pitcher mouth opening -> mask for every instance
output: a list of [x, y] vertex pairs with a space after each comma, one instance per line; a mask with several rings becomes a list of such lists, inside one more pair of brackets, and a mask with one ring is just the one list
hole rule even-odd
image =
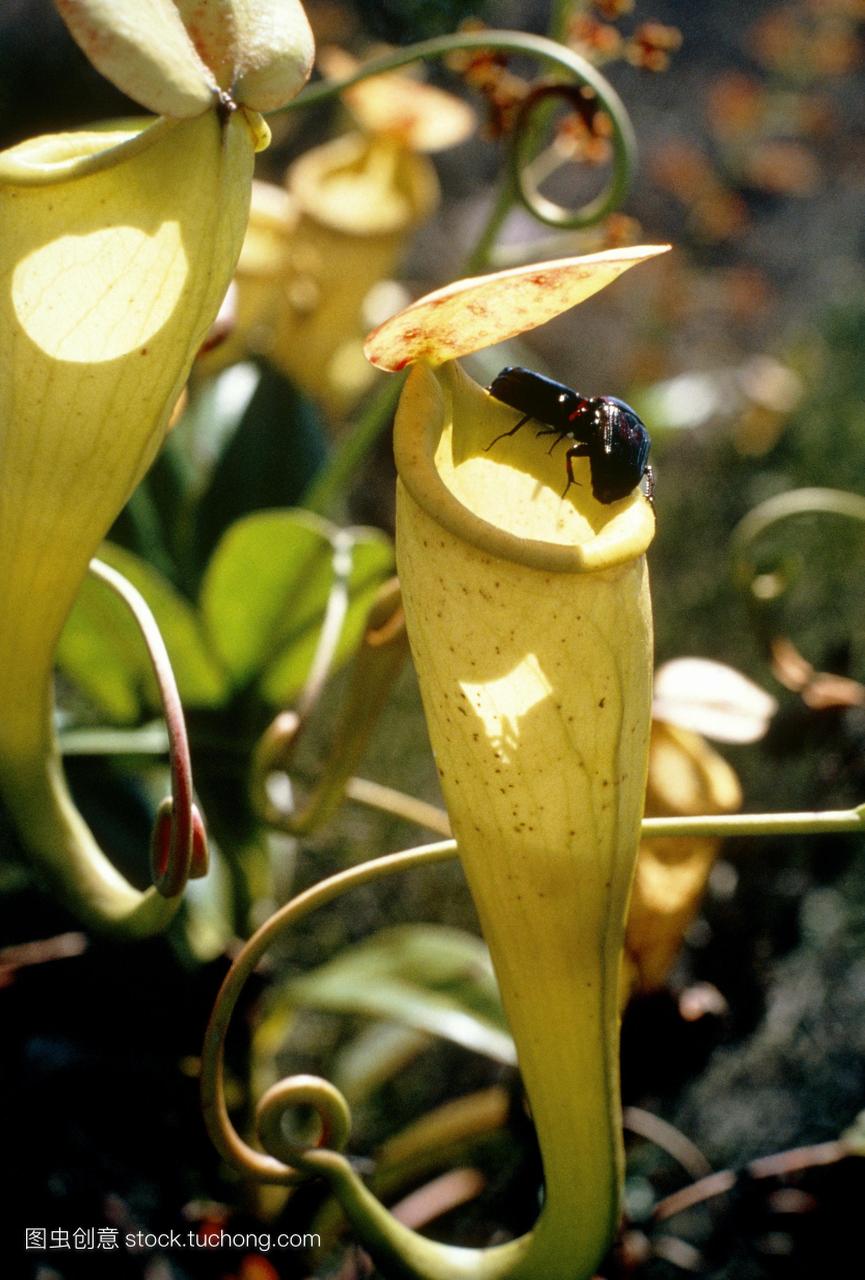
[[550, 450], [547, 440], [535, 439], [537, 431], [528, 423], [522, 436], [503, 440], [490, 450], [490, 443], [517, 420], [516, 412], [492, 398], [454, 362], [436, 368], [418, 363], [412, 370], [402, 395], [396, 417], [394, 445], [398, 474], [407, 491], [423, 510], [450, 532], [492, 556], [546, 571], [567, 573], [603, 571], [630, 562], [644, 553], [654, 536], [655, 522], [652, 507], [638, 489], [621, 501], [605, 504], [593, 498], [587, 460], [577, 462], [574, 484], [567, 485], [563, 450]]
[[23, 186], [40, 186], [68, 181], [116, 165], [148, 148], [178, 125], [179, 121], [149, 116], [142, 116], [104, 122], [69, 132], [45, 135], [29, 139], [0, 153], [0, 182]]

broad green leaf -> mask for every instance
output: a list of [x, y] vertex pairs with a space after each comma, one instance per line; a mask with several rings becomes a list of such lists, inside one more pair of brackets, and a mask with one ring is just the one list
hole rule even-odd
[[[371, 529], [348, 530], [355, 538], [349, 584], [350, 602], [332, 665], [335, 670], [355, 652], [362, 636], [367, 616], [379, 586], [394, 570], [393, 546], [384, 536]], [[327, 597], [321, 593], [317, 598], [318, 607], [315, 614], [295, 628], [280, 654], [264, 672], [260, 684], [261, 695], [274, 706], [289, 703], [303, 685], [313, 660]]]
[[499, 1003], [496, 984], [485, 947], [479, 939], [463, 931], [442, 926], [405, 925], [383, 930], [369, 939], [343, 951], [320, 968], [288, 985], [287, 995], [300, 1006], [324, 1011], [364, 1015], [398, 1022], [413, 1029], [443, 1038], [504, 1063], [513, 1064], [516, 1056]]
[[256, 513], [235, 522], [220, 541], [208, 565], [201, 588], [201, 611], [213, 646], [238, 686], [246, 685], [278, 651], [290, 634], [319, 616], [318, 602], [327, 595], [332, 557], [331, 526], [322, 519], [297, 511], [274, 510]]
[[[263, 694], [276, 704], [289, 701], [303, 683], [313, 655], [334, 577], [333, 567], [335, 528], [320, 518], [303, 511], [265, 511], [238, 520], [222, 538], [208, 566], [202, 586], [201, 606], [210, 641], [239, 689], [259, 680]], [[375, 586], [392, 570], [393, 554], [387, 538], [373, 530], [345, 531], [355, 540], [353, 564], [349, 584], [353, 600], [339, 652], [344, 657], [356, 641]]]
[[183, 452], [191, 458], [190, 469], [195, 474], [202, 473], [208, 478], [243, 417], [248, 411], [261, 379], [261, 366], [249, 361], [231, 365], [211, 377], [194, 378], [189, 387], [190, 397], [186, 408], [171, 437], [171, 443], [178, 443]]
[[[160, 705], [146, 647], [128, 608], [106, 584], [89, 576], [85, 581], [61, 637], [57, 658], [58, 664], [113, 722], [129, 724]], [[99, 556], [120, 572], [141, 592], [154, 614], [165, 641], [183, 700], [189, 705], [207, 707], [219, 706], [227, 691], [227, 683], [217, 661], [208, 650], [195, 611], [157, 571], [130, 552], [106, 543]]]
[[422, 1052], [429, 1047], [431, 1037], [427, 1034], [392, 1022], [377, 1021], [366, 1025], [338, 1052], [333, 1063], [332, 1076], [334, 1082], [352, 1106], [357, 1106], [388, 1080], [397, 1076]]
[[88, 577], [84, 582], [62, 633], [56, 656], [57, 664], [113, 723], [130, 724], [141, 718], [145, 699], [141, 683], [146, 655], [138, 651], [143, 642], [124, 604], [104, 583]]
[[210, 385], [205, 384], [199, 396], [205, 402], [196, 413], [194, 446], [199, 458], [204, 451], [212, 460], [205, 489], [196, 507], [194, 553], [196, 565], [203, 569], [223, 533], [233, 522], [255, 511], [290, 508], [307, 488], [327, 451], [315, 408], [276, 370], [247, 363], [226, 368]]

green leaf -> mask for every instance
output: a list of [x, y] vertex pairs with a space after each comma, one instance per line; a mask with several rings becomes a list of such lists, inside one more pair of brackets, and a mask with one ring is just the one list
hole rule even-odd
[[202, 569], [226, 529], [239, 518], [256, 511], [290, 507], [297, 502], [325, 458], [326, 446], [315, 407], [272, 367], [246, 363], [225, 369], [213, 382], [198, 389], [193, 406], [179, 429], [192, 436], [195, 456], [208, 467], [207, 482], [196, 508], [193, 552], [196, 565]]
[[[57, 658], [59, 666], [113, 722], [123, 724], [135, 722], [145, 713], [159, 708], [157, 689], [145, 643], [127, 607], [105, 583], [88, 576], [61, 636]], [[194, 610], [155, 569], [128, 551], [105, 543], [99, 552], [102, 559], [123, 574], [141, 592], [153, 612], [167, 646], [182, 697], [189, 706], [217, 707], [226, 695], [226, 680], [205, 642]]]
[[357, 1106], [391, 1078], [396, 1077], [422, 1052], [430, 1046], [430, 1035], [392, 1022], [375, 1021], [369, 1024], [340, 1049], [333, 1062], [332, 1079], [352, 1107]]
[[[355, 652], [361, 639], [368, 614], [380, 584], [394, 572], [393, 548], [389, 540], [376, 530], [355, 528], [343, 531], [353, 538], [352, 565], [348, 579], [349, 605], [332, 665], [335, 671]], [[302, 687], [311, 666], [326, 605], [327, 594], [319, 592], [307, 602], [316, 604], [316, 613], [310, 617], [299, 616], [291, 635], [279, 654], [264, 672], [260, 684], [261, 695], [272, 705], [281, 706], [291, 701]], [[327, 584], [328, 593], [333, 580], [331, 575]]]
[[123, 756], [142, 757], [165, 756], [169, 750], [169, 736], [165, 724], [161, 721], [154, 721], [137, 727], [119, 728], [101, 726], [89, 728], [60, 729], [59, 738], [61, 751], [64, 756]]
[[286, 993], [297, 1005], [322, 1011], [364, 1015], [392, 1021], [448, 1040], [510, 1066], [516, 1062], [515, 1050], [505, 1023], [490, 962], [482, 941], [460, 930], [434, 925], [406, 925], [383, 930], [367, 940], [344, 950], [322, 967], [290, 984]]
[[203, 475], [207, 481], [248, 411], [262, 378], [262, 367], [251, 360], [229, 366], [212, 377], [194, 379], [190, 385], [188, 403], [180, 420], [166, 442], [166, 448], [175, 445], [187, 461], [191, 475]]
[[[307, 512], [278, 510], [256, 513], [237, 521], [222, 538], [209, 564], [202, 584], [201, 607], [210, 641], [239, 689], [258, 681], [261, 692], [272, 704], [285, 704], [299, 691], [309, 670], [334, 578], [333, 561], [337, 530], [326, 521]], [[353, 562], [349, 582], [351, 605], [338, 649], [338, 661], [348, 655], [356, 646], [375, 587], [392, 571], [393, 555], [389, 541], [375, 530], [345, 530], [353, 545]]]

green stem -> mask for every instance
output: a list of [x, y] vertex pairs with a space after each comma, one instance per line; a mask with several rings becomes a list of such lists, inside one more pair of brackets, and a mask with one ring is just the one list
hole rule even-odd
[[749, 815], [751, 814], [643, 818], [641, 834], [643, 839], [678, 837], [714, 836], [721, 838], [783, 834], [819, 834], [825, 832], [852, 832], [865, 830], [865, 805], [856, 809]]
[[300, 506], [321, 515], [331, 514], [345, 492], [352, 477], [379, 437], [390, 423], [402, 388], [403, 378], [399, 376], [390, 376], [382, 381], [353, 428], [342, 438], [300, 501]]
[[468, 276], [481, 273], [488, 268], [491, 262], [496, 240], [513, 205], [517, 190], [512, 171], [508, 169], [502, 179], [497, 196], [488, 216], [487, 221], [464, 265], [464, 274]]
[[777, 495], [761, 503], [750, 511], [736, 526], [731, 537], [731, 544], [738, 550], [742, 550], [773, 525], [784, 519], [806, 514], [819, 514], [843, 516], [865, 522], [865, 497], [855, 493], [827, 488], [812, 487], [793, 490]]
[[153, 838], [152, 868], [154, 883], [163, 897], [172, 899], [181, 893], [192, 872], [196, 840], [204, 840], [203, 826], [194, 804], [191, 761], [182, 703], [166, 646], [154, 616], [140, 592], [116, 569], [96, 558], [90, 562], [90, 574], [108, 586], [129, 610], [145, 643], [158, 689], [168, 737], [171, 784], [171, 797], [160, 806]]
[[456, 843], [450, 840], [406, 851], [350, 868], [313, 886], [280, 909], [261, 926], [236, 957], [215, 1001], [203, 1047], [201, 1074], [201, 1090], [203, 1114], [211, 1137], [224, 1159], [260, 1180], [286, 1184], [296, 1180], [296, 1172], [280, 1161], [251, 1148], [236, 1131], [228, 1115], [224, 1094], [224, 1042], [233, 1011], [243, 987], [269, 948], [285, 931], [311, 912], [328, 904], [350, 888], [359, 887], [384, 875], [413, 867], [434, 864], [455, 857]]
[[450, 834], [450, 824], [446, 811], [437, 806], [395, 789], [365, 778], [354, 776], [347, 779], [344, 792], [346, 798], [356, 803], [371, 807], [445, 836]]
[[[346, 89], [369, 77], [389, 72], [418, 61], [447, 56], [456, 52], [477, 49], [492, 49], [534, 57], [554, 65], [593, 87], [607, 110], [609, 105], [603, 95], [611, 89], [590, 62], [549, 37], [517, 31], [488, 29], [477, 31], [468, 31], [433, 38], [397, 49], [366, 62], [345, 77], [319, 82], [307, 88], [283, 109], [289, 111], [320, 103], [339, 96]], [[613, 95], [615, 102], [620, 105], [617, 95]]]

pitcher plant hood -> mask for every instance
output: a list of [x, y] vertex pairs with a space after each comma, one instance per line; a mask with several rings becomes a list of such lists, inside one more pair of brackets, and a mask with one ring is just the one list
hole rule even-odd
[[300, 0], [54, 0], [71, 33], [95, 67], [127, 95], [154, 113], [177, 118], [190, 118], [208, 110], [221, 95], [255, 111], [268, 112], [282, 107], [295, 96], [310, 75], [314, 52], [313, 37]]

